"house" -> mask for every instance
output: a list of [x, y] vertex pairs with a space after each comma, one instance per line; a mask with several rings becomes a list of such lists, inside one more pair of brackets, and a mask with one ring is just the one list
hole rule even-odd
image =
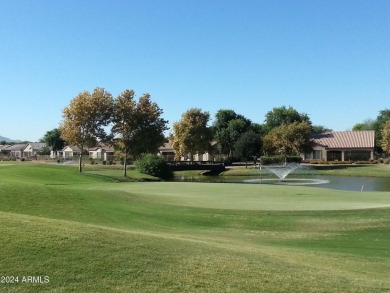
[[32, 157], [36, 156], [38, 152], [44, 150], [42, 149], [46, 148], [46, 143], [29, 143], [23, 151], [23, 156], [29, 158], [27, 157]]
[[213, 155], [207, 152], [203, 153], [196, 153], [193, 158], [195, 162], [196, 161], [213, 161], [214, 157]]
[[71, 159], [74, 157], [75, 157], [79, 156], [81, 151], [79, 147], [75, 146], [67, 146], [62, 149], [62, 150], [57, 152], [58, 156], [58, 157], [66, 159]]
[[[168, 142], [161, 146], [158, 150], [158, 154], [162, 156], [168, 161], [174, 161], [175, 159], [175, 152], [170, 142]], [[193, 161], [200, 162], [214, 161], [214, 151], [209, 151], [211, 152], [199, 153], [195, 153], [193, 156]], [[180, 161], [190, 161], [191, 159], [191, 154], [187, 154], [181, 157], [180, 156]], [[211, 145], [211, 149], [213, 149], [216, 144], [216, 142], [212, 142]]]
[[0, 152], [5, 152], [6, 150], [10, 145], [0, 145]]
[[[112, 146], [105, 144], [99, 144], [98, 146], [84, 150], [83, 154], [88, 154], [90, 158], [95, 159], [101, 159], [107, 161], [112, 159], [114, 155], [114, 150]], [[75, 157], [79, 157], [81, 149], [77, 146], [66, 146], [60, 151], [54, 152], [53, 150], [51, 153], [51, 158], [55, 158], [56, 157], [66, 159], [71, 159]]]
[[114, 155], [114, 150], [113, 146], [106, 144], [101, 143], [96, 147], [90, 148], [88, 149], [89, 153], [89, 157], [93, 159], [98, 159], [106, 161], [112, 160]]
[[4, 149], [3, 151], [7, 153], [9, 156], [19, 158], [23, 158], [24, 153], [23, 152], [27, 146], [27, 144], [14, 144], [16, 145], [11, 145]]
[[167, 161], [174, 161], [175, 159], [175, 153], [170, 142], [168, 142], [166, 143], [158, 149], [158, 154], [162, 156]]
[[302, 154], [302, 158], [305, 160], [338, 161], [353, 161], [357, 160], [362, 161], [367, 161], [370, 159], [374, 159], [375, 149], [375, 130], [369, 130], [367, 131], [336, 131], [317, 134], [313, 135], [311, 139], [313, 151], [309, 153]]

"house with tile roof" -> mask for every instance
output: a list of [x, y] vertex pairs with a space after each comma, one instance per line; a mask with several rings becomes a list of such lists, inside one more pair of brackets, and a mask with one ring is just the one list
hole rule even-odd
[[5, 151], [9, 156], [19, 158], [23, 158], [25, 148], [27, 147], [27, 144], [13, 144], [15, 145], [11, 145], [4, 149], [3, 151]]
[[100, 143], [98, 146], [91, 148], [88, 149], [89, 155], [90, 158], [95, 159], [100, 159], [106, 161], [112, 160], [114, 156], [114, 147], [108, 144], [106, 144]]
[[11, 146], [9, 145], [0, 145], [0, 152], [4, 151], [9, 147]]
[[75, 146], [65, 146], [62, 150], [57, 152], [57, 157], [65, 159], [71, 159], [75, 157], [79, 156], [81, 151], [79, 147]]
[[158, 154], [162, 156], [167, 161], [174, 161], [175, 159], [175, 153], [171, 143], [169, 142], [165, 142], [158, 150]]
[[360, 161], [374, 159], [375, 151], [375, 130], [369, 130], [367, 131], [336, 131], [317, 134], [313, 135], [311, 139], [313, 151], [302, 155], [304, 160], [335, 161]]
[[[213, 141], [211, 143], [211, 147], [209, 152], [199, 153], [199, 152], [194, 154], [193, 157], [193, 161], [196, 162], [206, 162], [213, 161], [216, 156], [215, 145], [216, 147], [216, 143], [217, 142]], [[175, 161], [175, 152], [172, 146], [171, 142], [165, 142], [158, 150], [158, 154], [162, 156], [165, 160], [170, 161]], [[191, 155], [192, 154], [187, 154], [183, 156], [181, 156], [179, 161], [190, 161]]]
[[29, 158], [27, 157], [32, 157], [36, 156], [38, 152], [42, 150], [46, 147], [46, 143], [29, 143], [23, 151], [23, 156]]

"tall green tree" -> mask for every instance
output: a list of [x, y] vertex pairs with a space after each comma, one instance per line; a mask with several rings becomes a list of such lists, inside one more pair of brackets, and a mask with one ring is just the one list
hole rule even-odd
[[262, 147], [262, 143], [260, 135], [252, 131], [248, 131], [241, 135], [239, 139], [236, 142], [234, 148], [234, 156], [242, 161], [248, 162], [248, 161], [253, 159], [253, 157], [259, 157], [261, 153]]
[[284, 124], [271, 130], [263, 139], [263, 145], [264, 151], [270, 154], [287, 155], [299, 155], [300, 153], [309, 151], [311, 148], [310, 138], [311, 130], [311, 125], [307, 122], [296, 122], [289, 124]]
[[212, 139], [211, 130], [208, 124], [211, 115], [207, 112], [203, 112], [200, 108], [191, 108], [182, 114], [181, 120], [173, 124], [173, 132], [170, 138], [177, 159], [184, 155], [189, 153], [191, 156], [191, 160], [193, 160], [193, 156], [197, 153], [203, 153], [209, 151], [211, 139]]
[[265, 122], [265, 128], [267, 133], [273, 129], [283, 125], [287, 125], [296, 122], [300, 123], [301, 122], [307, 122], [311, 127], [311, 123], [312, 124], [308, 115], [304, 113], [299, 113], [297, 110], [290, 106], [287, 109], [286, 105], [281, 107], [276, 107], [271, 111], [267, 112]]
[[232, 110], [225, 109], [221, 109], [216, 113], [214, 122], [212, 127], [215, 138], [218, 143], [221, 153], [227, 153], [232, 156], [234, 149], [234, 145], [242, 134], [250, 130], [257, 131], [260, 129], [259, 125], [252, 124], [250, 120]]
[[65, 145], [65, 141], [62, 139], [60, 129], [56, 128], [53, 129], [48, 131], [47, 131], [42, 139], [42, 142], [45, 142], [47, 146], [48, 146], [54, 151], [58, 151], [63, 149]]
[[125, 90], [115, 99], [113, 108], [112, 131], [113, 139], [117, 147], [124, 158], [124, 176], [127, 176], [127, 164], [128, 158], [137, 159], [143, 153], [157, 153], [158, 149], [165, 142], [164, 132], [167, 128], [168, 121], [162, 118], [163, 110], [154, 102], [152, 102], [149, 94], [145, 94], [139, 98], [138, 102], [134, 101], [135, 94], [133, 90]]
[[102, 88], [95, 88], [92, 93], [88, 91], [81, 92], [71, 100], [69, 106], [65, 107], [63, 111], [63, 119], [60, 126], [61, 138], [69, 143], [69, 144], [77, 146], [80, 150], [79, 163], [79, 172], [82, 172], [82, 159], [83, 153], [87, 147], [95, 146], [98, 140], [105, 140], [107, 136], [105, 128], [111, 121], [111, 117], [113, 102], [112, 96], [109, 92]]

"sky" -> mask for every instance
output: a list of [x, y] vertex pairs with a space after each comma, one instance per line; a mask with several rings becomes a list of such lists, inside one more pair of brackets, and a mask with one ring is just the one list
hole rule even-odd
[[182, 0], [90, 0], [0, 0], [0, 135], [13, 139], [37, 141], [49, 130], [58, 127], [62, 119], [62, 111], [78, 93], [102, 86], [115, 97], [126, 89], [133, 89], [138, 97], [147, 92], [164, 112], [163, 118], [169, 120], [169, 124], [178, 121], [186, 110], [196, 107], [209, 112], [212, 120], [219, 109], [231, 109], [257, 123], [263, 123], [267, 112], [276, 107], [291, 106], [299, 112], [308, 114], [314, 125], [322, 125], [337, 131], [350, 130], [357, 123], [376, 118], [379, 111], [390, 108], [390, 1], [362, 0]]

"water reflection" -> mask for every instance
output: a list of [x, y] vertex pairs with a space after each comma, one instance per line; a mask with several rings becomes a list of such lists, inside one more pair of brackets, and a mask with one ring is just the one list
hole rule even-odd
[[[290, 175], [291, 177], [286, 182], [287, 185], [289, 180], [292, 182], [296, 179], [296, 181], [306, 179], [313, 182], [317, 181], [321, 184], [314, 184], [306, 185], [315, 188], [319, 187], [322, 188], [327, 188], [340, 190], [359, 191], [390, 191], [390, 178], [364, 177], [334, 176], [313, 175], [304, 177]], [[260, 180], [259, 176], [204, 176], [200, 175], [198, 176], [178, 176], [173, 180], [178, 181], [194, 182], [227, 183], [259, 184], [274, 184], [279, 182], [275, 180], [264, 179]], [[298, 185], [300, 183], [292, 184], [290, 185]]]

